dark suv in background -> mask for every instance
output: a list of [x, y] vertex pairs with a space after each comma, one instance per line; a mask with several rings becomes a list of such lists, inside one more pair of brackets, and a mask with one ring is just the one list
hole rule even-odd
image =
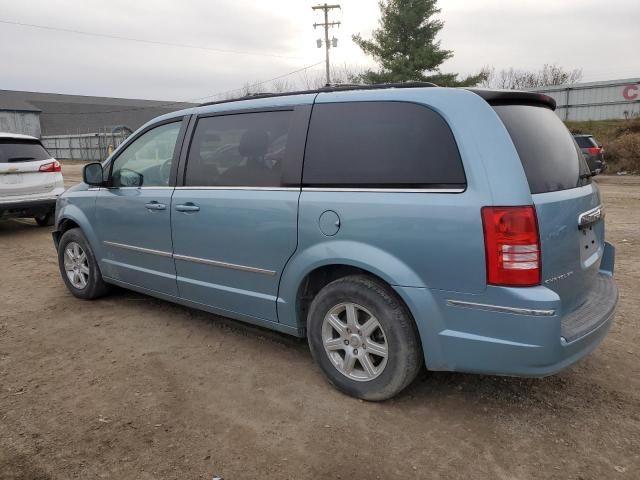
[[600, 144], [589, 134], [576, 134], [574, 137], [584, 156], [591, 171], [598, 174], [602, 173], [606, 170], [607, 166], [604, 160], [604, 150]]

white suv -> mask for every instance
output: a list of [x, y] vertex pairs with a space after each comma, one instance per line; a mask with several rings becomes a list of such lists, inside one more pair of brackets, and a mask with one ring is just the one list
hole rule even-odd
[[63, 179], [60, 163], [49, 154], [38, 139], [30, 136], [10, 133], [0, 133], [0, 219], [12, 217], [33, 217], [40, 226], [48, 226], [53, 225], [55, 205], [57, 198], [64, 190]]

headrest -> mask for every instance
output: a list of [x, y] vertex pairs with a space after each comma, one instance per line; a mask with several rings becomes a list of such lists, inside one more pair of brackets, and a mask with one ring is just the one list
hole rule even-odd
[[247, 130], [242, 136], [238, 148], [240, 155], [244, 157], [259, 157], [264, 156], [267, 152], [269, 144], [269, 134], [264, 130], [258, 129]]

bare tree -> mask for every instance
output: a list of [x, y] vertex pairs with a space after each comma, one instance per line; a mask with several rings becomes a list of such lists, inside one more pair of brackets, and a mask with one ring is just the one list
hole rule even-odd
[[522, 70], [511, 68], [498, 71], [493, 67], [484, 67], [485, 79], [481, 82], [481, 86], [490, 88], [513, 89], [525, 89], [568, 84], [579, 82], [583, 77], [582, 69], [578, 69], [566, 70], [562, 67], [555, 64], [545, 64], [541, 69], [533, 71]]
[[337, 84], [352, 83], [362, 83], [361, 76], [367, 70], [363, 67], [358, 65], [348, 64], [346, 62], [341, 65], [337, 65], [332, 66], [331, 71], [331, 75], [333, 82]]
[[[324, 87], [326, 82], [325, 71], [317, 69], [302, 70], [293, 77], [282, 78], [268, 82], [256, 80], [252, 82], [246, 81], [242, 87], [219, 94], [212, 98], [212, 100], [231, 100], [258, 94], [263, 93], [283, 93], [300, 90], [312, 90]], [[341, 65], [333, 65], [331, 68], [331, 75], [337, 84], [344, 83], [360, 83], [359, 78], [364, 69], [359, 66], [345, 63]]]
[[240, 90], [240, 95], [241, 97], [245, 97], [250, 95], [256, 93], [256, 87], [255, 85], [257, 82], [252, 83], [247, 81]]
[[[351, 83], [361, 83], [360, 76], [365, 70], [362, 66], [345, 64], [331, 66], [331, 77], [334, 84]], [[306, 70], [299, 73], [296, 83], [301, 89], [316, 89], [326, 86], [326, 81], [325, 72], [322, 70]]]
[[284, 79], [279, 79], [274, 81], [264, 89], [273, 93], [281, 93], [293, 91], [298, 89], [296, 82], [286, 78], [282, 78]]
[[582, 69], [565, 70], [561, 67], [555, 64], [549, 65], [550, 64], [545, 64], [539, 74], [540, 86], [544, 86], [559, 85], [577, 83], [582, 79], [583, 75]]
[[315, 70], [304, 70], [298, 74], [298, 84], [300, 84], [302, 89], [308, 90], [322, 87], [325, 83], [325, 73]]

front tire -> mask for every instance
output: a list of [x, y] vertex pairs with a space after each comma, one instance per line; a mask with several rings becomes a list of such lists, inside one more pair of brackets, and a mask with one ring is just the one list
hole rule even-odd
[[414, 380], [422, 365], [422, 351], [414, 322], [407, 308], [391, 288], [377, 279], [364, 275], [354, 275], [339, 279], [325, 286], [314, 299], [310, 307], [308, 318], [308, 340], [312, 355], [331, 383], [344, 393], [357, 398], [373, 401], [385, 400], [396, 395]]
[[109, 287], [104, 281], [93, 253], [82, 231], [78, 228], [73, 228], [64, 233], [60, 240], [58, 248], [58, 261], [61, 274], [66, 286], [74, 296], [84, 299], [93, 299], [101, 297], [108, 293]]

